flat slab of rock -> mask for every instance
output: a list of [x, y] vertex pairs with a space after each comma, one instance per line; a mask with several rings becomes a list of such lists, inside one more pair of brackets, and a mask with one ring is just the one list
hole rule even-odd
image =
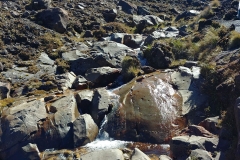
[[50, 59], [48, 55], [47, 54], [43, 52], [43, 54], [42, 52], [39, 58], [38, 57], [38, 62], [41, 62], [43, 64], [54, 65], [54, 60]]
[[89, 56], [85, 54], [80, 52], [79, 50], [72, 50], [74, 51], [70, 51], [62, 53], [62, 58], [67, 61], [74, 61], [80, 58], [81, 56], [81, 58], [85, 58]]
[[96, 63], [97, 61], [99, 65], [101, 60], [103, 62], [101, 63], [105, 65], [103, 66], [108, 66], [112, 67], [121, 68], [121, 63], [124, 57], [129, 53], [134, 53], [134, 51], [130, 48], [127, 46], [123, 44], [111, 41], [106, 41], [102, 42], [98, 42], [94, 43], [93, 48], [99, 52], [99, 54], [94, 55]]
[[85, 76], [87, 80], [92, 82], [95, 86], [102, 87], [106, 86], [110, 83], [114, 82], [114, 80], [116, 80], [119, 75], [120, 77], [120, 69], [108, 67], [101, 67], [97, 68], [94, 68], [90, 69], [86, 72]]
[[[181, 94], [183, 99], [183, 103], [182, 114], [185, 115], [187, 114], [190, 122], [190, 123], [194, 124], [198, 124], [201, 120], [204, 120], [200, 117], [196, 119], [196, 114], [188, 114], [188, 113], [192, 112], [195, 109], [206, 107], [208, 101], [208, 97], [206, 95], [202, 94], [199, 87], [201, 82], [200, 73], [200, 67], [197, 67], [193, 66], [190, 70], [189, 68], [180, 66], [179, 69], [171, 74], [171, 78], [174, 85], [177, 86], [178, 90]], [[193, 116], [195, 117], [190, 117]]]
[[86, 154], [81, 156], [81, 160], [95, 160], [99, 159], [100, 160], [100, 159], [105, 160], [124, 160], [123, 152], [121, 150], [117, 149], [108, 149], [106, 150], [96, 151], [89, 153]]

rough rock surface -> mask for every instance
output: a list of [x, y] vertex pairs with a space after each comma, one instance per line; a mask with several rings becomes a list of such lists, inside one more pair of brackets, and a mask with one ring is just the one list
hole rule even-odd
[[43, 25], [60, 33], [64, 33], [66, 30], [67, 25], [69, 20], [68, 13], [67, 11], [61, 8], [53, 8], [45, 10], [44, 10], [38, 13], [37, 17], [38, 19], [39, 20], [43, 22]]
[[91, 90], [83, 90], [79, 92], [76, 95], [76, 99], [78, 106], [79, 111], [84, 114], [86, 113], [90, 114], [90, 112], [93, 96], [93, 91]]
[[14, 107], [12, 107], [6, 110], [2, 113], [1, 122], [1, 137], [0, 146], [1, 150], [0, 151], [0, 155], [2, 159], [15, 159], [10, 156], [16, 156], [22, 146], [26, 145], [26, 142], [30, 142], [34, 135], [38, 130], [39, 129], [37, 125], [38, 122], [47, 117], [47, 115], [44, 102], [38, 100], [27, 103], [23, 103]]
[[78, 147], [86, 144], [93, 141], [96, 137], [98, 133], [98, 128], [94, 121], [93, 120], [90, 115], [86, 114], [79, 116], [73, 123], [73, 135], [74, 133], [73, 139], [74, 143], [74, 147]]
[[102, 87], [106, 86], [110, 83], [114, 82], [120, 74], [120, 70], [115, 68], [107, 67], [101, 67], [99, 68], [94, 68], [87, 70], [86, 74], [85, 75], [85, 76], [87, 80], [92, 82], [94, 86]]
[[104, 117], [108, 112], [111, 103], [110, 100], [110, 96], [108, 92], [105, 88], [101, 88], [94, 90], [94, 94], [93, 96], [91, 109], [90, 113], [93, 119], [98, 126], [99, 126], [101, 121], [102, 121]]
[[[178, 90], [181, 94], [183, 98], [183, 108], [182, 113], [183, 115], [187, 114], [188, 116], [189, 122], [192, 124], [198, 124], [202, 119], [200, 114], [198, 119], [195, 115], [195, 114], [191, 114], [197, 109], [206, 107], [208, 100], [206, 96], [207, 95], [202, 94], [200, 90], [199, 85], [201, 82], [200, 72], [200, 68], [198, 67], [192, 67], [192, 69], [185, 67], [180, 66], [177, 71], [172, 73], [171, 76], [173, 82], [176, 87], [177, 85]], [[191, 117], [191, 115], [194, 115], [194, 117]]]
[[76, 79], [76, 75], [72, 72], [68, 73], [70, 72], [62, 74], [61, 75], [57, 75], [55, 76], [58, 88], [62, 90], [66, 90], [70, 88], [72, 88], [72, 86]]

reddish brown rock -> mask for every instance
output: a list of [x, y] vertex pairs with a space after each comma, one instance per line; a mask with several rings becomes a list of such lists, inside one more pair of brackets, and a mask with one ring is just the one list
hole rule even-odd
[[118, 139], [136, 141], [158, 143], [166, 142], [180, 130], [185, 125], [184, 120], [180, 118], [180, 113], [182, 102], [181, 96], [172, 87], [167, 81], [169, 80], [169, 75], [156, 72], [152, 74], [139, 77], [133, 80], [129, 83], [115, 90], [114, 93], [120, 96], [119, 101], [119, 106], [113, 107], [112, 112], [108, 116], [108, 121], [106, 129], [110, 136]]

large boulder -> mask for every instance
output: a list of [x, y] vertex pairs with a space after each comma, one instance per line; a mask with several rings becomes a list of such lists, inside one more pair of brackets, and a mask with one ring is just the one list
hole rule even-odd
[[98, 128], [97, 126], [90, 115], [86, 114], [79, 116], [73, 123], [73, 134], [74, 147], [78, 147], [82, 145], [84, 145], [88, 143], [93, 141], [96, 137], [98, 134]]
[[[61, 98], [52, 103], [45, 106], [44, 100], [33, 100], [29, 102], [24, 100], [14, 104], [14, 106], [8, 108], [3, 111], [0, 121], [1, 125], [0, 130], [0, 159], [8, 159], [12, 160], [17, 159], [29, 159], [30, 155], [35, 155], [35, 157], [38, 157], [38, 150], [42, 151], [49, 148], [54, 148], [58, 149], [67, 148], [73, 148], [75, 144], [75, 146], [84, 144], [93, 140], [96, 136], [98, 132], [98, 128], [91, 118], [91, 117], [86, 115], [80, 116], [77, 106], [76, 100], [73, 94]], [[37, 145], [34, 145], [28, 143], [33, 143]]]
[[[53, 103], [47, 108], [48, 112], [53, 114], [53, 116], [49, 116], [49, 120], [44, 121], [42, 125], [42, 130], [44, 130], [47, 132], [53, 128], [55, 128], [54, 132], [50, 132], [48, 137], [52, 139], [50, 140], [49, 138], [48, 145], [49, 145], [53, 148], [58, 147], [73, 147], [72, 140], [72, 128], [73, 122], [80, 116], [77, 106], [76, 100], [74, 96], [74, 95], [69, 94], [71, 95], [62, 98], [58, 100]], [[51, 121], [55, 121], [54, 126], [48, 122]]]
[[131, 48], [139, 48], [144, 40], [142, 35], [138, 34], [134, 34], [118, 33], [112, 33], [110, 37], [110, 40], [113, 41], [118, 42], [116, 43], [121, 43]]
[[0, 82], [0, 101], [2, 99], [9, 98], [10, 94], [11, 87], [10, 83], [6, 83]]
[[163, 74], [157, 72], [155, 73], [139, 77], [133, 80], [127, 84], [113, 91], [113, 92], [119, 96], [119, 104], [113, 107], [111, 112], [107, 115], [108, 121], [104, 129], [109, 133], [110, 137], [123, 140], [139, 141], [143, 142], [158, 143], [168, 142], [169, 138], [175, 135], [177, 131], [185, 126], [185, 122], [184, 119], [180, 118], [181, 103], [182, 103], [180, 95], [173, 89], [171, 85], [167, 83], [168, 79], [170, 78], [168, 74]]
[[87, 71], [85, 75], [85, 76], [87, 80], [92, 82], [94, 86], [102, 87], [106, 86], [110, 83], [114, 82], [120, 74], [120, 70], [115, 68], [107, 67], [101, 67], [99, 68], [94, 68], [87, 70]]
[[108, 92], [105, 88], [94, 89], [94, 96], [93, 94], [92, 104], [90, 112], [93, 119], [96, 123], [99, 126], [104, 117], [108, 112], [111, 105], [110, 96]]
[[181, 93], [183, 100], [182, 114], [187, 116], [188, 120], [190, 124], [197, 124], [201, 122], [204, 118], [204, 113], [201, 114], [203, 108], [207, 107], [208, 103], [208, 96], [201, 93], [200, 85], [203, 81], [203, 80], [200, 75], [200, 67], [195, 67], [194, 65], [191, 69], [189, 68], [180, 66], [177, 71], [172, 72], [171, 77], [173, 84], [177, 87], [179, 92]]
[[42, 22], [45, 27], [52, 29], [60, 33], [64, 33], [66, 30], [67, 25], [69, 20], [68, 12], [65, 10], [61, 8], [50, 8], [52, 9], [47, 9], [42, 11], [37, 14], [37, 19]]
[[105, 10], [103, 13], [103, 15], [105, 19], [107, 22], [111, 22], [114, 21], [117, 16], [117, 10], [115, 9], [108, 9], [110, 10]]
[[23, 103], [3, 111], [1, 118], [0, 139], [0, 158], [3, 159], [14, 159], [14, 155], [15, 156], [19, 153], [21, 153], [21, 147], [25, 146], [32, 138], [33, 140], [33, 136], [38, 130], [38, 122], [47, 117], [47, 115], [44, 102], [38, 100], [27, 103], [28, 102]]
[[148, 64], [154, 68], [159, 69], [161, 69], [168, 68], [171, 63], [171, 62], [173, 58], [173, 54], [170, 47], [163, 44], [155, 43], [153, 47], [150, 50], [146, 51], [145, 50], [144, 56], [146, 57]]

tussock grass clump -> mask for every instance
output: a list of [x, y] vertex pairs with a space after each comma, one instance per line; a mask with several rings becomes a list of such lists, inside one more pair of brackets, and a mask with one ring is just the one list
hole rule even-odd
[[57, 72], [62, 73], [63, 73], [67, 72], [70, 68], [70, 66], [68, 62], [60, 58], [59, 58], [57, 59], [56, 60], [57, 68]]
[[131, 80], [137, 76], [140, 72], [141, 71], [140, 68], [140, 63], [138, 59], [135, 57], [127, 56], [123, 59], [122, 64], [122, 73], [123, 79], [126, 83], [127, 82]]
[[0, 109], [2, 109], [4, 107], [8, 107], [16, 100], [13, 98], [7, 98], [0, 100]]
[[239, 33], [235, 31], [233, 31], [230, 36], [229, 47], [231, 49], [239, 48], [240, 46], [240, 33]]
[[211, 7], [207, 7], [201, 12], [200, 17], [201, 18], [203, 18], [208, 19], [214, 16], [214, 13]]
[[14, 98], [7, 98], [0, 100], [0, 116], [2, 112], [2, 111], [4, 107], [10, 107], [13, 103], [15, 100]]
[[134, 31], [135, 29], [131, 27], [126, 25], [127, 24], [116, 22], [111, 22], [106, 24], [102, 27], [105, 29], [111, 27], [112, 27], [112, 32], [117, 33], [127, 33], [131, 34], [135, 32]]
[[28, 72], [34, 74], [38, 72], [39, 70], [39, 68], [37, 66], [33, 65], [29, 66], [28, 67]]
[[58, 34], [54, 35], [54, 34], [47, 33], [43, 35], [40, 38], [40, 40], [42, 44], [41, 46], [44, 51], [48, 53], [54, 52], [53, 51], [53, 49], [57, 49], [61, 47], [62, 45], [63, 47], [63, 43], [62, 43], [60, 35], [56, 35]]
[[221, 4], [219, 0], [211, 0], [213, 1], [209, 4], [213, 7], [217, 7], [221, 6]]

